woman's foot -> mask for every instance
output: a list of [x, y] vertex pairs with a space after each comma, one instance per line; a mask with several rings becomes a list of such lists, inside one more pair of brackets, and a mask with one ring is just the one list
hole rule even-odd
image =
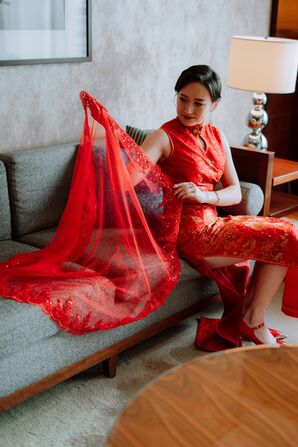
[[276, 329], [272, 328], [268, 328], [268, 329], [273, 336], [278, 340], [282, 340], [287, 338], [288, 336], [288, 335]]
[[240, 329], [241, 335], [243, 339], [252, 341], [256, 344], [272, 344], [270, 345], [280, 344], [282, 340], [277, 340], [266, 326], [264, 322], [257, 325], [252, 326], [248, 324], [249, 323], [241, 319], [240, 325]]
[[[283, 333], [276, 329], [272, 328], [268, 328], [268, 329], [275, 338], [279, 340], [284, 339], [288, 337], [288, 335]], [[250, 304], [250, 300], [246, 299], [245, 304], [245, 306], [243, 303], [242, 312], [242, 318], [244, 318], [244, 316], [247, 312], [251, 303]]]

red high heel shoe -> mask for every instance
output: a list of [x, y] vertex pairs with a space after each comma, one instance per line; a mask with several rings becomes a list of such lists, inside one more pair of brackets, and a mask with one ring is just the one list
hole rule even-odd
[[[288, 337], [288, 335], [276, 329], [272, 328], [268, 328], [268, 329], [271, 333], [276, 339], [284, 339]], [[244, 314], [241, 315], [244, 316]]]
[[288, 337], [288, 335], [283, 333], [278, 330], [272, 328], [268, 328], [272, 335], [277, 339], [284, 339]]
[[[265, 323], [263, 322], [258, 325], [254, 327], [249, 327], [242, 319], [240, 322], [240, 331], [242, 338], [247, 339], [245, 340], [253, 341], [256, 345], [263, 344], [264, 344], [261, 340], [257, 338], [254, 332], [256, 330], [264, 327]], [[277, 343], [280, 344], [284, 344], [285, 342], [281, 339], [276, 338]]]

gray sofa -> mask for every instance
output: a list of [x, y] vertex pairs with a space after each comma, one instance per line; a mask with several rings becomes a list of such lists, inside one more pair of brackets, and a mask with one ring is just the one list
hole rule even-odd
[[[91, 333], [83, 336], [72, 336], [61, 330], [36, 306], [20, 303], [10, 299], [0, 298], [0, 410], [4, 410], [66, 379], [95, 365], [102, 363], [104, 373], [111, 378], [116, 375], [117, 354], [131, 346], [157, 333], [219, 300], [216, 285], [211, 281], [203, 277], [182, 259], [182, 274], [177, 286], [169, 296], [165, 305], [140, 321], [111, 330]], [[77, 149], [76, 143], [17, 151], [0, 155], [0, 262], [18, 253], [35, 250], [47, 244], [52, 238], [66, 203]], [[243, 213], [257, 213], [262, 206], [262, 191], [256, 185], [243, 184], [244, 199], [241, 204]], [[253, 210], [248, 210], [247, 206], [253, 206]], [[256, 201], [260, 202], [257, 211]]]

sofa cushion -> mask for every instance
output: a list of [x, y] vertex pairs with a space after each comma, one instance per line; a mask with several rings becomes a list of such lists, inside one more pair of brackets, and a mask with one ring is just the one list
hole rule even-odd
[[[0, 314], [1, 318], [0, 331], [0, 359], [6, 356], [19, 351], [45, 337], [50, 336], [58, 332], [59, 330], [55, 323], [52, 322], [47, 315], [42, 312], [41, 309], [35, 306], [18, 302], [12, 299], [0, 297]], [[0, 241], [0, 263], [11, 257], [19, 253], [30, 252], [37, 249], [29, 245], [13, 241]]]
[[0, 263], [3, 262], [13, 256], [20, 253], [30, 252], [36, 250], [36, 247], [32, 247], [32, 246], [15, 241], [9, 240], [5, 240], [7, 241], [0, 241]]
[[[17, 302], [12, 299], [0, 298], [0, 313], [1, 317], [0, 334], [1, 339], [0, 350], [0, 360], [8, 356], [25, 350], [39, 342], [60, 332], [59, 327], [37, 306]], [[202, 277], [199, 273], [183, 260], [181, 260], [181, 276], [177, 286], [170, 295], [165, 305], [165, 309], [162, 308], [154, 312], [147, 317], [147, 321], [159, 321], [158, 314], [164, 318], [195, 303], [201, 297], [205, 297], [208, 289], [208, 295], [216, 292], [216, 288], [215, 284]], [[94, 346], [94, 352], [101, 347], [100, 339], [103, 338], [106, 340], [104, 344], [113, 342], [113, 332], [126, 334], [127, 330], [123, 327], [112, 331], [102, 331], [105, 335], [90, 336], [92, 335], [82, 336], [87, 340], [91, 338], [97, 339], [98, 347]], [[69, 344], [73, 338], [79, 345], [83, 337], [71, 337], [63, 331], [63, 338], [69, 339]], [[32, 247], [27, 246], [27, 251], [32, 250]], [[133, 323], [125, 327], [132, 328]], [[137, 322], [136, 325], [144, 325]], [[184, 285], [187, 280], [188, 286]]]
[[33, 346], [42, 339], [52, 336], [60, 331], [57, 325], [44, 313], [40, 307], [25, 303], [18, 302], [12, 299], [0, 297], [0, 313], [1, 317], [0, 334], [1, 343], [0, 346], [0, 359], [17, 352], [22, 351], [31, 345]]
[[32, 232], [52, 227], [57, 225], [64, 209], [67, 201], [73, 169], [75, 161], [76, 149], [76, 144], [65, 144], [63, 145], [30, 149], [18, 151], [0, 155], [6, 166], [11, 203], [12, 217], [12, 229], [14, 237], [19, 237]]
[[[33, 245], [37, 247], [41, 248], [48, 244], [53, 239], [55, 232], [56, 228], [52, 228], [50, 229], [41, 231], [29, 234], [19, 239], [19, 241], [24, 243]], [[195, 269], [182, 259], [180, 259], [181, 267], [181, 276], [179, 280], [181, 282], [190, 280], [195, 279], [201, 276]], [[107, 245], [111, 247], [115, 244], [115, 229], [104, 229], [101, 243]]]
[[8, 191], [8, 186], [7, 181], [6, 170], [5, 166], [1, 160], [0, 163], [0, 240], [11, 239], [11, 222], [10, 207]]
[[[187, 282], [187, 286], [180, 282], [170, 295], [164, 305], [144, 318], [133, 323], [105, 331], [97, 331], [81, 336], [72, 336], [64, 331], [59, 331], [40, 340], [36, 344], [33, 339], [37, 340], [37, 330], [30, 327], [26, 324], [22, 327], [28, 329], [24, 334], [24, 340], [19, 341], [19, 334], [13, 332], [10, 340], [5, 339], [5, 346], [0, 344], [0, 397], [7, 395], [17, 390], [57, 371], [92, 354], [110, 346], [152, 325], [165, 319], [178, 312], [206, 299], [218, 291], [215, 284], [207, 278], [196, 274], [196, 278]], [[43, 320], [45, 316], [40, 313], [25, 317], [25, 321], [38, 323], [44, 332], [50, 334], [52, 330], [49, 326], [50, 321]], [[10, 355], [5, 355], [7, 342], [9, 342]], [[14, 303], [32, 308], [32, 312], [37, 309], [33, 306]], [[14, 349], [14, 354], [10, 351]]]
[[28, 234], [19, 238], [18, 237], [18, 241], [23, 243], [28, 244], [35, 246], [39, 248], [43, 248], [45, 246], [50, 243], [54, 236], [56, 229], [56, 227], [52, 227], [54, 228], [50, 228], [31, 233]]

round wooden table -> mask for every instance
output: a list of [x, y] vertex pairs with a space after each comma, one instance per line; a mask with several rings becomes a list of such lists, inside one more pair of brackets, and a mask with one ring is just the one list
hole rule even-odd
[[169, 371], [147, 386], [131, 401], [118, 418], [106, 442], [106, 447], [225, 447], [296, 447], [298, 443], [298, 345], [272, 347], [260, 346], [234, 349], [207, 355]]

